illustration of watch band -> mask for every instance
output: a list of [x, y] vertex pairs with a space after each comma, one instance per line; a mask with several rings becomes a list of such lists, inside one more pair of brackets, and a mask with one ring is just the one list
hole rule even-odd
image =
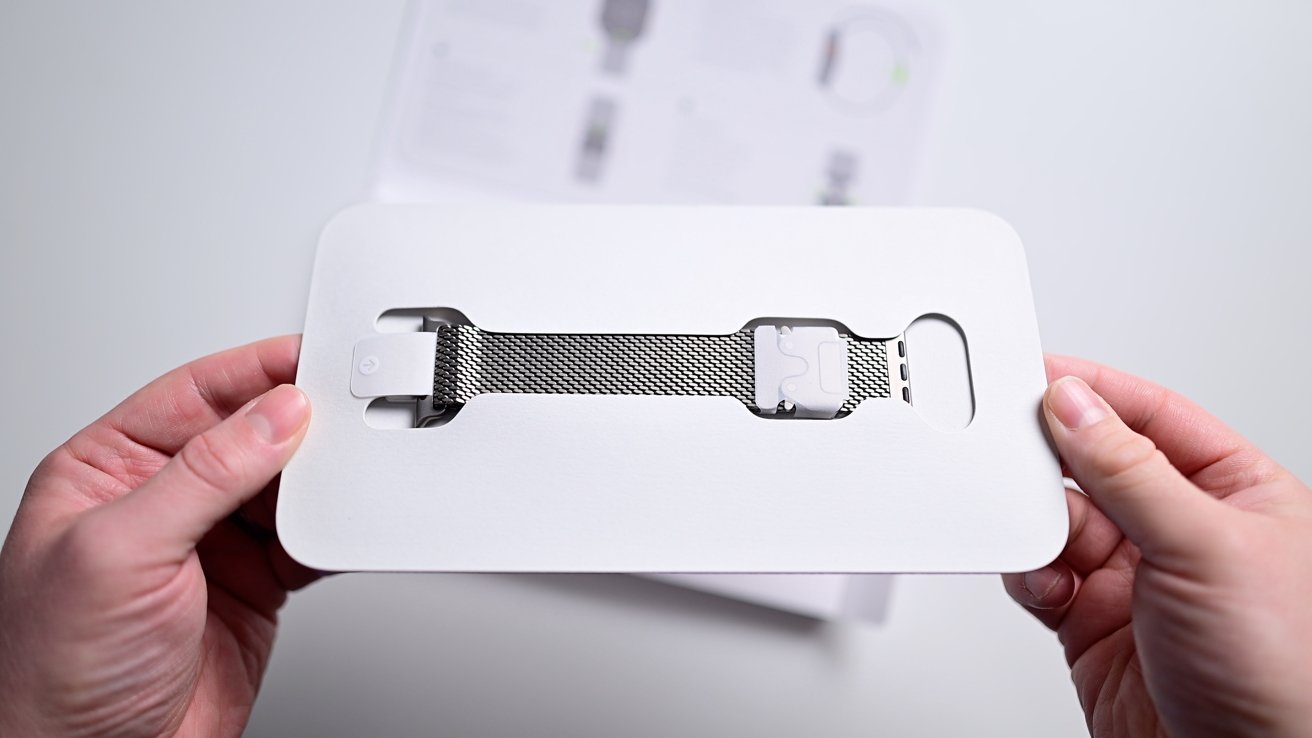
[[644, 30], [650, 6], [650, 0], [602, 0], [599, 22], [606, 39], [606, 46], [602, 60], [602, 69], [612, 74], [621, 75], [625, 71], [631, 46], [640, 37]]
[[864, 339], [829, 325], [797, 325], [798, 321], [771, 321], [723, 335], [503, 333], [427, 317], [420, 333], [385, 335], [360, 340], [355, 349], [352, 393], [362, 398], [383, 397], [416, 404], [416, 428], [444, 424], [467, 403], [482, 394], [544, 394], [732, 397], [761, 417], [830, 419], [847, 416], [866, 400], [896, 398], [911, 403], [905, 336], [884, 339]]
[[606, 97], [598, 96], [590, 100], [584, 126], [584, 132], [578, 153], [575, 169], [575, 178], [583, 182], [592, 183], [601, 180], [617, 112], [615, 101]]

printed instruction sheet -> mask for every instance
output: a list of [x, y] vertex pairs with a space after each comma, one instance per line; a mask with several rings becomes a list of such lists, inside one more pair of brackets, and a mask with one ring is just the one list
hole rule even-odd
[[909, 201], [926, 128], [939, 50], [933, 29], [924, 17], [877, 3], [765, 0], [432, 0], [411, 5], [379, 147], [374, 193], [382, 200], [470, 198], [642, 203], [893, 205]]

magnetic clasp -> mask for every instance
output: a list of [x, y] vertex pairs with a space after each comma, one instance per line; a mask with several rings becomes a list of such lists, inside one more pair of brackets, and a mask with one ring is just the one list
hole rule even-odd
[[358, 341], [353, 354], [350, 385], [352, 394], [359, 398], [398, 397], [423, 397], [433, 394], [436, 345], [437, 334], [433, 332], [418, 332], [380, 335]]
[[834, 418], [848, 397], [847, 346], [834, 327], [794, 327], [762, 325], [754, 328], [755, 402], [762, 414], [774, 414], [780, 402], [787, 401], [795, 406], [794, 418]]

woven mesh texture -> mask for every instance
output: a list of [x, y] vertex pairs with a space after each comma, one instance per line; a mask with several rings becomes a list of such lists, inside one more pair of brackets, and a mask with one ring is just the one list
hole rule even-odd
[[[437, 331], [433, 400], [435, 405], [461, 404], [483, 393], [666, 395], [729, 396], [757, 411], [754, 401], [754, 337], [749, 329], [726, 335], [520, 334], [489, 332], [469, 325], [442, 325]], [[890, 393], [885, 342], [841, 336], [848, 343], [849, 397], [839, 413], [845, 415], [865, 399], [889, 397]]]
[[863, 339], [844, 334], [839, 334], [847, 342], [848, 354], [848, 369], [849, 395], [839, 412], [840, 416], [849, 413], [864, 400], [888, 398], [891, 394], [889, 367], [887, 359], [887, 342], [882, 340]]

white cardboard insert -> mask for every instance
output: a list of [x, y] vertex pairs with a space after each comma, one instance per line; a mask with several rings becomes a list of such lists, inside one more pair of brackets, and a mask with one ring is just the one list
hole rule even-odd
[[[278, 514], [280, 535], [290, 554], [312, 567], [347, 570], [702, 572], [874, 572], [1017, 571], [1039, 567], [1054, 558], [1066, 539], [1066, 511], [1059, 466], [1042, 431], [1038, 408], [1045, 378], [1023, 251], [1013, 230], [991, 214], [967, 210], [550, 206], [500, 208], [369, 205], [349, 209], [330, 222], [320, 241], [297, 383], [311, 396], [315, 415], [304, 445], [283, 475]], [[438, 428], [383, 430], [365, 425], [366, 400], [351, 395], [354, 346], [377, 333], [377, 318], [389, 309], [454, 307], [485, 330], [558, 333], [729, 333], [764, 315], [833, 319], [864, 337], [894, 337], [921, 315], [944, 314], [960, 325], [968, 346], [975, 410], [968, 428], [953, 432], [937, 430], [901, 401], [867, 401], [846, 419], [765, 421], [730, 398], [500, 395], [475, 397], [452, 422]]]

